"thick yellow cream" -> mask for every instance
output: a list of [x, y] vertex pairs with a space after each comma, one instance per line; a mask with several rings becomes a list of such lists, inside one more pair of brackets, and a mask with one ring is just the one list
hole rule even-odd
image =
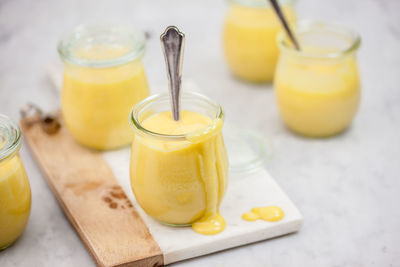
[[284, 216], [284, 212], [280, 207], [274, 206], [268, 206], [264, 207], [256, 207], [251, 209], [251, 212], [245, 213], [242, 215], [242, 219], [246, 220], [247, 221], [254, 221], [259, 219], [267, 221], [274, 222], [281, 220]]
[[14, 242], [22, 233], [25, 227], [29, 217], [31, 204], [31, 195], [29, 182], [21, 160], [18, 155], [17, 155], [9, 159], [5, 159], [0, 162], [0, 249], [5, 248]]
[[[132, 134], [128, 120], [128, 116], [131, 108], [140, 101], [149, 95], [149, 91], [143, 66], [139, 59], [122, 65], [104, 68], [89, 68], [72, 65], [67, 62], [64, 77], [64, 83], [62, 93], [62, 112], [65, 123], [69, 131], [76, 140], [83, 145], [100, 150], [112, 149], [124, 146], [130, 143], [132, 139]], [[83, 59], [100, 60], [115, 58], [124, 55], [127, 51], [127, 47], [104, 45], [100, 46], [98, 45], [76, 51], [76, 56]]]
[[174, 225], [186, 225], [191, 224], [194, 231], [206, 235], [217, 234], [225, 229], [225, 220], [219, 213], [219, 207], [226, 190], [228, 175], [228, 161], [222, 135], [223, 120], [219, 119], [213, 121], [209, 118], [201, 114], [189, 111], [181, 111], [181, 119], [177, 122], [172, 119], [171, 112], [164, 112], [152, 115], [143, 121], [142, 126], [146, 129], [158, 133], [170, 135], [186, 135], [186, 140], [178, 141], [159, 139], [138, 133], [135, 134], [132, 145], [131, 168], [131, 183], [133, 191], [140, 206], [151, 216], [164, 223]]
[[[288, 53], [281, 56], [277, 69], [275, 80], [274, 80], [279, 110], [284, 121], [290, 129], [302, 135], [320, 137], [328, 136], [336, 134], [344, 130], [351, 122], [358, 108], [360, 96], [360, 89], [358, 71], [356, 61], [354, 55], [349, 55], [339, 58], [313, 58], [301, 57]], [[324, 51], [311, 47], [302, 47], [303, 51], [318, 54], [324, 54], [331, 51]]]
[[[271, 7], [262, 8], [241, 6], [242, 5], [232, 4], [225, 19], [225, 23], [223, 40], [226, 59], [231, 70], [238, 78], [248, 81], [257, 83], [264, 82], [271, 82], [273, 77], [279, 53], [278, 47], [276, 41], [277, 34], [281, 29], [281, 25], [276, 15]], [[283, 5], [283, 11], [291, 24], [295, 21], [295, 15], [294, 10], [291, 6]]]

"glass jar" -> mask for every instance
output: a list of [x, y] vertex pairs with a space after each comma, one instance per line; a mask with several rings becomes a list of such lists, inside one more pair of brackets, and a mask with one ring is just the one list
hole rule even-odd
[[7, 117], [0, 114], [0, 250], [7, 248], [10, 245], [21, 235], [24, 230], [29, 217], [31, 205], [31, 194], [29, 182], [22, 162], [19, 155], [19, 151], [21, 144], [21, 133], [19, 128]]
[[[134, 137], [131, 153], [131, 185], [137, 201], [146, 213], [163, 223], [171, 225], [184, 225], [193, 224], [201, 220], [212, 217], [218, 213], [220, 204], [225, 193], [228, 181], [228, 160], [222, 134], [224, 114], [220, 105], [197, 93], [184, 93], [181, 100], [182, 104], [181, 118], [179, 122], [174, 122], [171, 116], [169, 95], [165, 94], [152, 96], [139, 103], [131, 112], [131, 121], [134, 131]], [[209, 122], [199, 129], [185, 131], [178, 134], [165, 134], [167, 127], [162, 121], [156, 124], [160, 131], [152, 131], [147, 128], [146, 122], [153, 117], [161, 114], [168, 116], [168, 120], [177, 125], [182, 121], [189, 119], [190, 115], [206, 118]], [[200, 120], [192, 120], [191, 126], [195, 127]], [[195, 114], [188, 114], [184, 112], [192, 112]], [[214, 234], [212, 231], [204, 234]], [[194, 228], [198, 232], [202, 232]]]
[[132, 133], [127, 118], [129, 114], [131, 107], [149, 95], [149, 91], [142, 60], [145, 49], [145, 38], [143, 33], [134, 31], [122, 26], [102, 25], [104, 26], [82, 26], [78, 27], [59, 42], [58, 49], [59, 55], [65, 63], [64, 79], [62, 93], [62, 113], [65, 124], [72, 136], [82, 145], [101, 150], [113, 149], [127, 145], [132, 141]]
[[[281, 28], [281, 24], [269, 2], [265, 0], [230, 0], [230, 6], [226, 16], [223, 37], [223, 43], [225, 56], [229, 67], [235, 76], [243, 80], [256, 83], [268, 82], [272, 81], [279, 53], [276, 41], [277, 35]], [[280, 1], [283, 12], [291, 25], [295, 20], [295, 13], [292, 0]]]
[[360, 44], [360, 38], [357, 34], [338, 25], [321, 22], [304, 22], [298, 24], [295, 31], [301, 47], [301, 51], [295, 50], [283, 32], [279, 37], [279, 45], [281, 52], [274, 81], [279, 110], [282, 117], [287, 126], [295, 132], [306, 136], [317, 137], [322, 137], [334, 135], [344, 130], [351, 122], [358, 108], [360, 96], [360, 86], [356, 56], [356, 52]]

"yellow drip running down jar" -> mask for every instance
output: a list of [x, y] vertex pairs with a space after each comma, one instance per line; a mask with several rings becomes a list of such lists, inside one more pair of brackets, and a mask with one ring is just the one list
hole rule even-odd
[[[256, 83], [271, 82], [273, 78], [274, 73], [279, 54], [276, 38], [281, 28], [281, 24], [274, 11], [267, 0], [230, 0], [230, 6], [226, 16], [223, 37], [223, 44], [226, 60], [230, 69], [236, 77], [246, 81]], [[294, 23], [295, 19], [295, 14], [292, 0], [281, 0], [280, 3], [284, 13], [290, 24]]]
[[5, 116], [0, 114], [0, 251], [6, 248], [10, 245], [21, 235], [24, 230], [29, 217], [31, 205], [31, 194], [29, 182], [22, 162], [19, 155], [19, 151], [21, 144], [21, 134], [20, 129]]
[[291, 130], [302, 135], [313, 137], [325, 137], [337, 134], [347, 128], [355, 115], [359, 105], [360, 95], [360, 84], [356, 56], [356, 52], [360, 44], [360, 38], [357, 34], [338, 25], [321, 22], [302, 22], [296, 26], [296, 35], [301, 47], [301, 51], [295, 50], [283, 32], [279, 37], [279, 46], [281, 50], [281, 55], [278, 63], [274, 82], [279, 110], [284, 121]]
[[192, 225], [193, 230], [201, 234], [211, 235], [221, 232], [225, 227], [225, 221], [219, 213], [219, 207], [225, 193], [228, 181], [228, 160], [222, 134], [224, 114], [220, 105], [197, 93], [183, 93], [181, 119], [177, 122], [172, 119], [168, 94], [151, 96], [140, 103], [131, 111], [131, 123], [134, 130], [134, 138], [132, 143], [130, 172], [132, 189], [138, 202], [145, 212], [162, 223], [175, 226]]
[[142, 60], [145, 49], [145, 38], [143, 33], [133, 31], [125, 27], [105, 25], [105, 26], [79, 26], [71, 33], [67, 35], [59, 42], [58, 49], [60, 56], [65, 63], [64, 79], [62, 93], [62, 113], [66, 126], [71, 134], [80, 144], [94, 149], [105, 150], [118, 148], [130, 144], [133, 136], [127, 119], [132, 106], [149, 96], [149, 91]]

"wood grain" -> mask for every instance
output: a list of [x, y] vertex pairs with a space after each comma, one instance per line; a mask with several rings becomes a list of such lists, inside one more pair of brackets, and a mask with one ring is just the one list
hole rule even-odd
[[137, 212], [125, 195], [122, 190], [100, 152], [85, 148], [76, 143], [64, 127], [57, 133], [53, 135], [46, 134], [41, 128], [39, 123], [29, 126], [21, 120], [21, 127], [25, 138], [41, 169], [49, 185], [68, 218], [91, 254], [98, 266], [163, 266], [163, 257], [162, 252]]

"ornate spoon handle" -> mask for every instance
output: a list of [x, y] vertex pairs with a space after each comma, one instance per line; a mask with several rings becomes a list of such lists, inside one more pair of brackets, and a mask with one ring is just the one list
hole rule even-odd
[[172, 103], [172, 109], [173, 119], [177, 122], [180, 118], [180, 100], [181, 82], [182, 68], [183, 56], [183, 52], [185, 37], [184, 33], [180, 32], [176, 26], [169, 26], [160, 37], [163, 49], [167, 70], [167, 74], [169, 82], [169, 87]]

